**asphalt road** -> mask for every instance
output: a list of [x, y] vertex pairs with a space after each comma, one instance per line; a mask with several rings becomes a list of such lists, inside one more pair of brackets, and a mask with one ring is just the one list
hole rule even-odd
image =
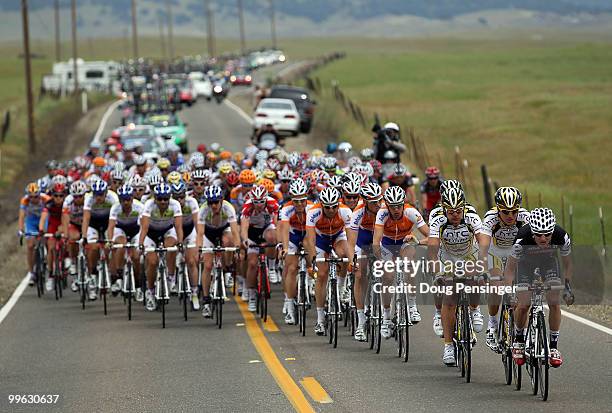
[[[295, 409], [333, 412], [442, 411], [566, 411], [575, 412], [612, 411], [612, 362], [612, 336], [567, 318], [563, 319], [560, 347], [565, 359], [564, 367], [551, 370], [550, 400], [544, 403], [530, 396], [525, 378], [523, 391], [518, 392], [503, 383], [503, 369], [499, 358], [484, 346], [484, 333], [479, 334], [473, 357], [472, 383], [466, 384], [455, 369], [443, 366], [441, 361], [442, 343], [433, 334], [431, 326], [432, 307], [421, 306], [423, 322], [411, 329], [411, 350], [409, 363], [402, 363], [395, 356], [395, 342], [385, 341], [380, 355], [370, 351], [367, 344], [355, 342], [342, 328], [338, 348], [334, 349], [309, 329], [306, 337], [299, 336], [297, 326], [284, 326], [281, 312], [282, 294], [275, 286], [270, 311], [273, 322], [265, 326], [232, 300], [225, 306], [223, 330], [218, 330], [212, 321], [203, 319], [199, 313], [191, 312], [188, 322], [183, 321], [178, 299], [171, 300], [166, 329], [162, 330], [160, 312], [148, 313], [137, 305], [133, 320], [128, 322], [125, 307], [120, 298], [110, 298], [109, 315], [104, 316], [101, 301], [89, 302], [85, 310], [81, 310], [77, 295], [67, 291], [64, 299], [56, 301], [49, 293], [39, 300], [34, 289], [28, 287], [0, 327], [0, 411], [60, 411], [65, 412], [110, 411], [214, 411], [286, 412]], [[217, 140], [231, 150], [241, 148], [247, 141], [250, 125], [228, 105], [203, 102], [183, 111], [193, 145]], [[10, 405], [8, 399], [11, 394], [56, 394], [60, 396], [56, 405]], [[301, 381], [308, 377], [321, 385], [318, 392]], [[109, 128], [118, 123], [118, 113], [111, 116]], [[309, 322], [314, 321], [315, 311], [309, 311]]]

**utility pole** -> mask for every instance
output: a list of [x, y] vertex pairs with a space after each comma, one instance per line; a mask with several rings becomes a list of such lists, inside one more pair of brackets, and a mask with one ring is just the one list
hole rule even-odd
[[277, 47], [276, 29], [275, 24], [275, 15], [274, 0], [269, 0], [270, 4], [270, 8], [271, 28], [272, 46], [275, 50]]
[[27, 0], [21, 0], [22, 9], [24, 53], [26, 85], [27, 103], [28, 135], [29, 152], [33, 154], [36, 150], [34, 128], [33, 105], [31, 69], [30, 54], [29, 35], [28, 4]]
[[166, 0], [167, 15], [168, 21], [168, 43], [169, 59], [172, 61], [174, 58], [173, 31], [173, 18], [172, 11], [170, 3], [170, 0]]
[[137, 60], [139, 55], [138, 50], [138, 42], [137, 25], [136, 2], [136, 0], [131, 0], [132, 27], [132, 38], [133, 54], [134, 60]]
[[238, 4], [239, 26], [240, 24], [240, 36], [241, 54], [244, 55], [246, 50], [245, 30], [244, 25], [243, 7], [243, 3], [242, 0], [237, 0]]
[[72, 35], [72, 43], [73, 65], [74, 92], [75, 96], [79, 91], [78, 83], [78, 78], [77, 55], [77, 27], [76, 4], [76, 0], [71, 0], [71, 13]]
[[208, 53], [210, 58], [215, 57], [215, 51], [214, 28], [214, 21], [213, 12], [210, 5], [210, 0], [205, 0], [205, 9], [207, 20], [207, 37]]
[[54, 0], [54, 7], [55, 29], [55, 58], [56, 62], [61, 61], [61, 56], [60, 33], [60, 19], [59, 4], [59, 0]]
[[158, 14], [158, 22], [159, 30], [160, 42], [162, 58], [165, 61], [167, 59], [166, 54], [166, 45], [164, 33], [163, 23], [163, 19], [161, 14]]

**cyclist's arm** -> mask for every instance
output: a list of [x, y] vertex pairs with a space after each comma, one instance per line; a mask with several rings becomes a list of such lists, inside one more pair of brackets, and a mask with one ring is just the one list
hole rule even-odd
[[[428, 244], [429, 232], [429, 226], [426, 224], [425, 224], [418, 228], [419, 232], [425, 237], [425, 242], [426, 246]], [[421, 242], [418, 243], [421, 244]]]
[[114, 219], [109, 218], [109, 224], [107, 230], [107, 240], [111, 240], [113, 239], [113, 235], [116, 224], [116, 220]]
[[304, 246], [308, 255], [308, 262], [312, 262], [312, 261], [316, 254], [315, 248], [315, 244], [316, 232], [314, 227], [306, 227], [306, 234], [304, 240]]
[[63, 234], [67, 236], [68, 234], [69, 218], [69, 214], [63, 212], [61, 216], [61, 230]]
[[433, 262], [433, 261], [437, 261], [438, 254], [440, 246], [440, 239], [436, 237], [431, 237], [431, 235], [428, 239], [428, 259]]
[[509, 256], [506, 263], [503, 274], [504, 280], [507, 285], [512, 285], [514, 278], [517, 266], [517, 260], [514, 256]]
[[196, 220], [196, 247], [199, 252], [199, 248], [202, 247], [203, 243], [203, 239], [205, 228], [205, 224]]
[[19, 210], [18, 227], [19, 231], [20, 231], [23, 233], [25, 230], [25, 210], [21, 209]]
[[248, 230], [250, 222], [250, 218], [247, 216], [243, 215], [241, 219], [240, 226], [240, 235], [242, 242], [246, 242], [248, 238]]
[[355, 247], [358, 233], [359, 232], [351, 228], [347, 228], [346, 232], [347, 234], [348, 250], [349, 256], [350, 258], [354, 257], [355, 253]]
[[232, 235], [234, 242], [234, 246], [237, 248], [241, 247], [240, 246], [240, 230], [236, 221], [232, 222], [230, 222], [230, 227], [232, 234]]
[[139, 245], [143, 245], [144, 243], [145, 238], [148, 232], [149, 226], [149, 219], [151, 219], [147, 216], [142, 215], [140, 219], [140, 226], [139, 241]]
[[45, 225], [48, 218], [49, 213], [45, 210], [43, 210], [39, 221], [39, 232], [43, 232], [44, 230]]
[[478, 243], [479, 247], [479, 259], [482, 262], [485, 269], [488, 269], [488, 252], [490, 244], [491, 237], [487, 235], [480, 233], [476, 234], [476, 239]]
[[427, 204], [428, 196], [426, 192], [421, 192], [421, 210], [424, 214], [426, 209]]
[[384, 229], [384, 225], [374, 225], [373, 241], [372, 245], [374, 254], [378, 259], [381, 259], [381, 242], [383, 234]]
[[83, 238], [87, 238], [87, 228], [88, 230], [91, 214], [90, 210], [85, 210], [84, 208], [83, 215], [81, 233]]
[[573, 274], [573, 260], [571, 259], [571, 255], [566, 255], [568, 256], [561, 256], [562, 264], [563, 262], [564, 275], [564, 279], [570, 281], [572, 280]]
[[278, 227], [279, 234], [280, 238], [280, 241], [282, 245], [283, 251], [287, 252], [288, 250], [289, 236], [289, 223], [290, 222], [281, 220]]
[[416, 198], [414, 190], [414, 186], [409, 186], [406, 190], [407, 198], [409, 203], [416, 206], [415, 204], [416, 202]]
[[182, 220], [182, 216], [175, 216], [174, 219], [174, 223], [175, 229], [177, 236], [177, 242], [182, 244], [183, 240], [183, 231]]

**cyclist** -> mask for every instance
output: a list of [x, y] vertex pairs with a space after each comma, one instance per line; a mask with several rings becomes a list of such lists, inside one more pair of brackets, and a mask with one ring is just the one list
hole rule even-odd
[[[374, 253], [378, 259], [393, 260], [397, 256], [404, 258], [413, 259], [416, 251], [407, 242], [415, 238], [411, 233], [414, 225], [426, 238], [429, 234], [429, 228], [418, 210], [411, 205], [406, 203], [406, 193], [400, 186], [391, 186], [385, 190], [384, 195], [385, 206], [378, 211], [374, 225], [373, 244]], [[391, 295], [384, 291], [382, 296], [383, 310], [383, 323], [381, 327], [381, 335], [386, 338], [390, 338], [393, 328], [391, 317]], [[416, 294], [408, 294], [408, 309], [411, 321], [415, 324], [421, 321], [421, 317], [416, 304]], [[391, 285], [394, 280], [394, 273], [385, 271], [382, 281], [384, 285]], [[409, 276], [414, 278], [415, 274], [404, 274], [404, 277]]]
[[[308, 254], [309, 262], [314, 262], [314, 257], [323, 257], [331, 253], [332, 248], [340, 258], [348, 258], [348, 246], [345, 228], [349, 227], [352, 213], [349, 207], [340, 202], [341, 194], [336, 189], [329, 187], [320, 192], [319, 201], [311, 207], [307, 213], [306, 224], [305, 248]], [[317, 322], [314, 330], [317, 335], [325, 335], [325, 308], [327, 283], [329, 267], [327, 263], [319, 263], [315, 288], [315, 294], [317, 310]], [[341, 265], [338, 274], [338, 291], [343, 291], [345, 284], [346, 265]]]
[[205, 189], [209, 186], [210, 182], [210, 171], [203, 169], [196, 169], [191, 173], [192, 183], [192, 190], [190, 194], [191, 197], [195, 198], [199, 205], [205, 202]]
[[185, 263], [190, 276], [191, 294], [191, 299], [194, 310], [199, 310], [199, 304], [197, 292], [199, 275], [198, 266], [198, 250], [196, 246], [196, 224], [198, 220], [199, 206], [195, 198], [187, 195], [187, 187], [182, 181], [171, 185], [172, 194], [172, 198], [178, 201], [181, 207], [182, 215], [182, 223], [184, 238], [184, 246], [185, 250], [184, 255]]
[[[248, 307], [249, 311], [256, 311], [256, 303], [257, 297], [255, 288], [257, 283], [257, 268], [258, 248], [251, 246], [251, 244], [260, 244], [262, 243], [273, 244], [277, 243], [276, 226], [279, 206], [276, 200], [268, 195], [268, 193], [264, 187], [260, 185], [253, 188], [250, 193], [249, 198], [244, 204], [241, 214], [240, 224], [241, 238], [245, 249], [247, 249], [247, 285], [249, 297]], [[275, 253], [274, 248], [269, 248], [265, 251], [269, 260], [275, 258]]]
[[428, 220], [429, 213], [440, 200], [440, 188], [443, 180], [440, 177], [440, 172], [438, 168], [434, 166], [431, 166], [426, 169], [425, 174], [427, 179], [420, 185], [421, 201], [421, 206], [425, 220]]
[[[354, 211], [352, 215], [350, 228], [347, 233], [350, 256], [367, 254], [373, 241], [374, 222], [381, 205], [381, 201], [383, 196], [381, 187], [375, 183], [369, 183], [364, 186], [361, 191], [361, 195], [364, 201]], [[355, 333], [355, 339], [359, 341], [366, 341], [365, 328], [366, 318], [364, 308], [364, 302], [367, 289], [367, 259], [360, 259], [360, 265], [354, 268], [354, 295], [358, 318], [358, 323]]]
[[[562, 281], [559, 276], [563, 275], [565, 285], [564, 300], [569, 305], [573, 303], [574, 297], [571, 288], [571, 281], [573, 273], [573, 262], [571, 256], [571, 241], [569, 236], [563, 228], [556, 224], [556, 219], [553, 211], [548, 208], [536, 208], [530, 212], [529, 225], [524, 225], [518, 230], [511, 254], [508, 258], [504, 272], [504, 277], [508, 284], [512, 283], [517, 272], [518, 274], [516, 282], [518, 286], [529, 286], [532, 280], [532, 275], [537, 270], [544, 275], [546, 284], [558, 284]], [[515, 337], [512, 351], [515, 362], [519, 365], [525, 364], [525, 330], [530, 306], [530, 292], [519, 292], [518, 297], [518, 304], [514, 313]], [[559, 291], [549, 291], [546, 298], [549, 308], [550, 348], [550, 366], [555, 367], [561, 367], [563, 360], [558, 345], [561, 316]], [[563, 265], [563, 271], [560, 270], [557, 255], [557, 248]]]
[[123, 185], [124, 181], [124, 175], [123, 170], [119, 169], [114, 169], [110, 174], [110, 178], [109, 189], [114, 192], [115, 192]]
[[[153, 190], [154, 198], [146, 201], [140, 219], [139, 246], [140, 250], [157, 247], [157, 243], [162, 243], [166, 247], [178, 246], [181, 250], [183, 239], [182, 214], [179, 202], [171, 198], [171, 188], [168, 184], [162, 183], [155, 186]], [[147, 311], [154, 311], [157, 305], [154, 291], [158, 261], [158, 256], [156, 252], [147, 252], [145, 258], [145, 267], [147, 279], [147, 290], [145, 295], [146, 307]], [[175, 269], [176, 265], [175, 258], [177, 253], [167, 253], [167, 260], [169, 289], [176, 291]]]
[[130, 186], [134, 189], [134, 195], [133, 193], [134, 198], [142, 202], [144, 196], [147, 191], [147, 184], [145, 180], [138, 175], [134, 175], [129, 181]]
[[348, 207], [353, 211], [357, 208], [360, 200], [360, 196], [361, 188], [360, 182], [357, 181], [358, 177], [351, 175], [342, 185], [342, 203]]
[[407, 193], [406, 202], [412, 205], [415, 205], [416, 199], [414, 191], [414, 184], [412, 176], [404, 165], [398, 163], [394, 165], [390, 172], [386, 175], [386, 181], [381, 185], [384, 191], [391, 186], [397, 186], [401, 187]]
[[231, 190], [230, 196], [230, 200], [236, 210], [237, 211], [241, 211], [247, 197], [251, 190], [252, 190], [256, 180], [257, 179], [255, 173], [249, 169], [245, 169], [240, 172], [239, 177], [240, 184], [235, 187]]
[[[312, 206], [312, 202], [308, 200], [308, 189], [302, 179], [296, 179], [289, 187], [289, 195], [292, 199], [283, 205], [279, 214], [279, 235], [282, 245], [281, 256], [285, 257], [285, 265], [283, 274], [285, 293], [285, 324], [295, 324], [295, 301], [297, 290], [297, 283], [296, 278], [298, 262], [298, 256], [295, 255], [304, 238], [305, 232], [306, 216], [308, 209]], [[286, 255], [288, 253], [293, 255]]]
[[[62, 209], [66, 193], [66, 188], [64, 184], [58, 183], [52, 187], [52, 198], [46, 202], [42, 211], [39, 224], [39, 234], [43, 233], [62, 236], [63, 235], [61, 226], [62, 220]], [[55, 279], [51, 277], [54, 259], [62, 259], [65, 257], [55, 257], [55, 253], [54, 249], [56, 240], [55, 238], [47, 238], [47, 267], [49, 274], [46, 283], [46, 287], [47, 291], [53, 291]]]
[[289, 168], [285, 167], [285, 168], [280, 170], [277, 175], [279, 182], [276, 186], [275, 190], [282, 194], [282, 199], [283, 203], [289, 202], [292, 198], [290, 191], [290, 187], [293, 180], [293, 176], [294, 174]]
[[[511, 187], [499, 187], [495, 194], [495, 206], [484, 215], [482, 226], [482, 233], [484, 240], [484, 250], [480, 254], [487, 258], [489, 273], [493, 276], [502, 276], [505, 263], [511, 252], [516, 235], [520, 228], [529, 223], [529, 212], [521, 206], [522, 196], [518, 189]], [[489, 318], [486, 333], [486, 343], [493, 351], [497, 351], [497, 339], [496, 341], [498, 322], [497, 315], [501, 298], [498, 294], [489, 294], [488, 301]]]
[[[240, 246], [240, 237], [235, 210], [229, 202], [223, 199], [222, 189], [218, 186], [209, 186], [205, 193], [206, 201], [200, 208], [197, 221], [197, 232], [196, 243], [198, 250], [202, 246], [207, 248], [211, 248], [220, 245], [227, 247], [233, 246], [239, 248]], [[207, 252], [202, 255], [203, 267], [202, 279], [203, 289], [203, 304], [202, 315], [208, 318], [212, 315], [210, 304], [210, 296], [211, 274], [213, 262], [213, 252]], [[231, 274], [227, 274], [226, 281], [228, 286], [232, 286]], [[192, 301], [195, 310], [199, 308], [199, 302], [195, 303], [192, 294]], [[196, 286], [195, 297], [197, 302], [197, 288]], [[230, 262], [226, 255], [226, 265]], [[238, 276], [239, 279], [244, 277]]]
[[[132, 186], [125, 184], [117, 190], [117, 195], [120, 201], [111, 207], [109, 218], [109, 223], [107, 233], [110, 240], [115, 244], [137, 243], [138, 239], [138, 233], [140, 229], [139, 221], [139, 217], [143, 209], [143, 204], [134, 197], [134, 190]], [[110, 267], [111, 279], [115, 280], [111, 287], [111, 292], [115, 295], [122, 291], [124, 257], [125, 251], [121, 248], [113, 251]], [[140, 280], [140, 268], [139, 255], [137, 250], [133, 248], [130, 258], [132, 261], [135, 279]], [[145, 297], [139, 284], [136, 287], [136, 300], [142, 302]]]
[[34, 250], [36, 238], [39, 232], [39, 226], [41, 215], [46, 203], [50, 200], [49, 196], [41, 193], [40, 186], [35, 182], [30, 182], [25, 189], [25, 194], [20, 201], [18, 225], [18, 235], [26, 237], [27, 251], [27, 261], [29, 281], [29, 285], [33, 286], [36, 280], [33, 272], [34, 262]]
[[[485, 261], [479, 253], [478, 245], [483, 246], [485, 241], [481, 231], [482, 223], [480, 218], [477, 214], [466, 209], [465, 195], [462, 189], [456, 188], [449, 188], [444, 191], [441, 198], [442, 211], [430, 217], [431, 224], [428, 243], [428, 257], [430, 262], [440, 261], [444, 274], [448, 262], [452, 264], [454, 269], [458, 269], [461, 264], [467, 275], [472, 275], [478, 272], [484, 272], [487, 268], [478, 268], [477, 258], [481, 263]], [[441, 316], [443, 329], [444, 342], [443, 363], [447, 365], [455, 365], [454, 349], [452, 340], [455, 323], [456, 294], [443, 296]], [[483, 316], [479, 310], [479, 294], [470, 294], [470, 310], [473, 328], [476, 333], [482, 331], [483, 323]], [[469, 272], [465, 262], [476, 262]]]
[[[69, 273], [74, 277], [76, 274], [76, 267], [75, 263], [78, 252], [78, 247], [76, 243], [81, 237], [81, 227], [82, 223], [84, 202], [85, 196], [88, 190], [87, 185], [82, 181], [75, 181], [70, 187], [70, 194], [65, 198], [62, 209], [62, 233], [66, 235], [69, 241], [68, 248], [68, 263]], [[71, 285], [72, 291], [78, 291], [78, 287], [75, 276]]]
[[84, 242], [89, 244], [87, 252], [88, 269], [91, 276], [89, 280], [89, 299], [94, 301], [97, 297], [96, 288], [97, 264], [99, 253], [99, 247], [97, 243], [99, 237], [103, 237], [108, 226], [110, 211], [113, 205], [119, 202], [115, 192], [109, 191], [107, 183], [102, 180], [97, 180], [92, 185], [90, 194], [85, 197], [83, 209], [83, 218], [81, 226], [81, 235]]

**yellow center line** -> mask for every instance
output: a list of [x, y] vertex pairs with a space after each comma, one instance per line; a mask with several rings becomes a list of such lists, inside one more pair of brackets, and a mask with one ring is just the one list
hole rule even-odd
[[266, 319], [266, 322], [263, 323], [264, 328], [268, 331], [271, 332], [279, 332], [279, 329], [275, 323], [270, 315], [268, 315]]
[[297, 412], [316, 412], [313, 408], [298, 385], [284, 367], [273, 350], [263, 331], [260, 327], [252, 313], [248, 311], [247, 304], [239, 300], [234, 300], [238, 307], [245, 321], [247, 331], [254, 345], [266, 366], [274, 378], [277, 383]]
[[299, 382], [305, 389], [313, 400], [319, 403], [332, 403], [333, 401], [328, 394], [320, 384], [314, 377], [306, 377]]

